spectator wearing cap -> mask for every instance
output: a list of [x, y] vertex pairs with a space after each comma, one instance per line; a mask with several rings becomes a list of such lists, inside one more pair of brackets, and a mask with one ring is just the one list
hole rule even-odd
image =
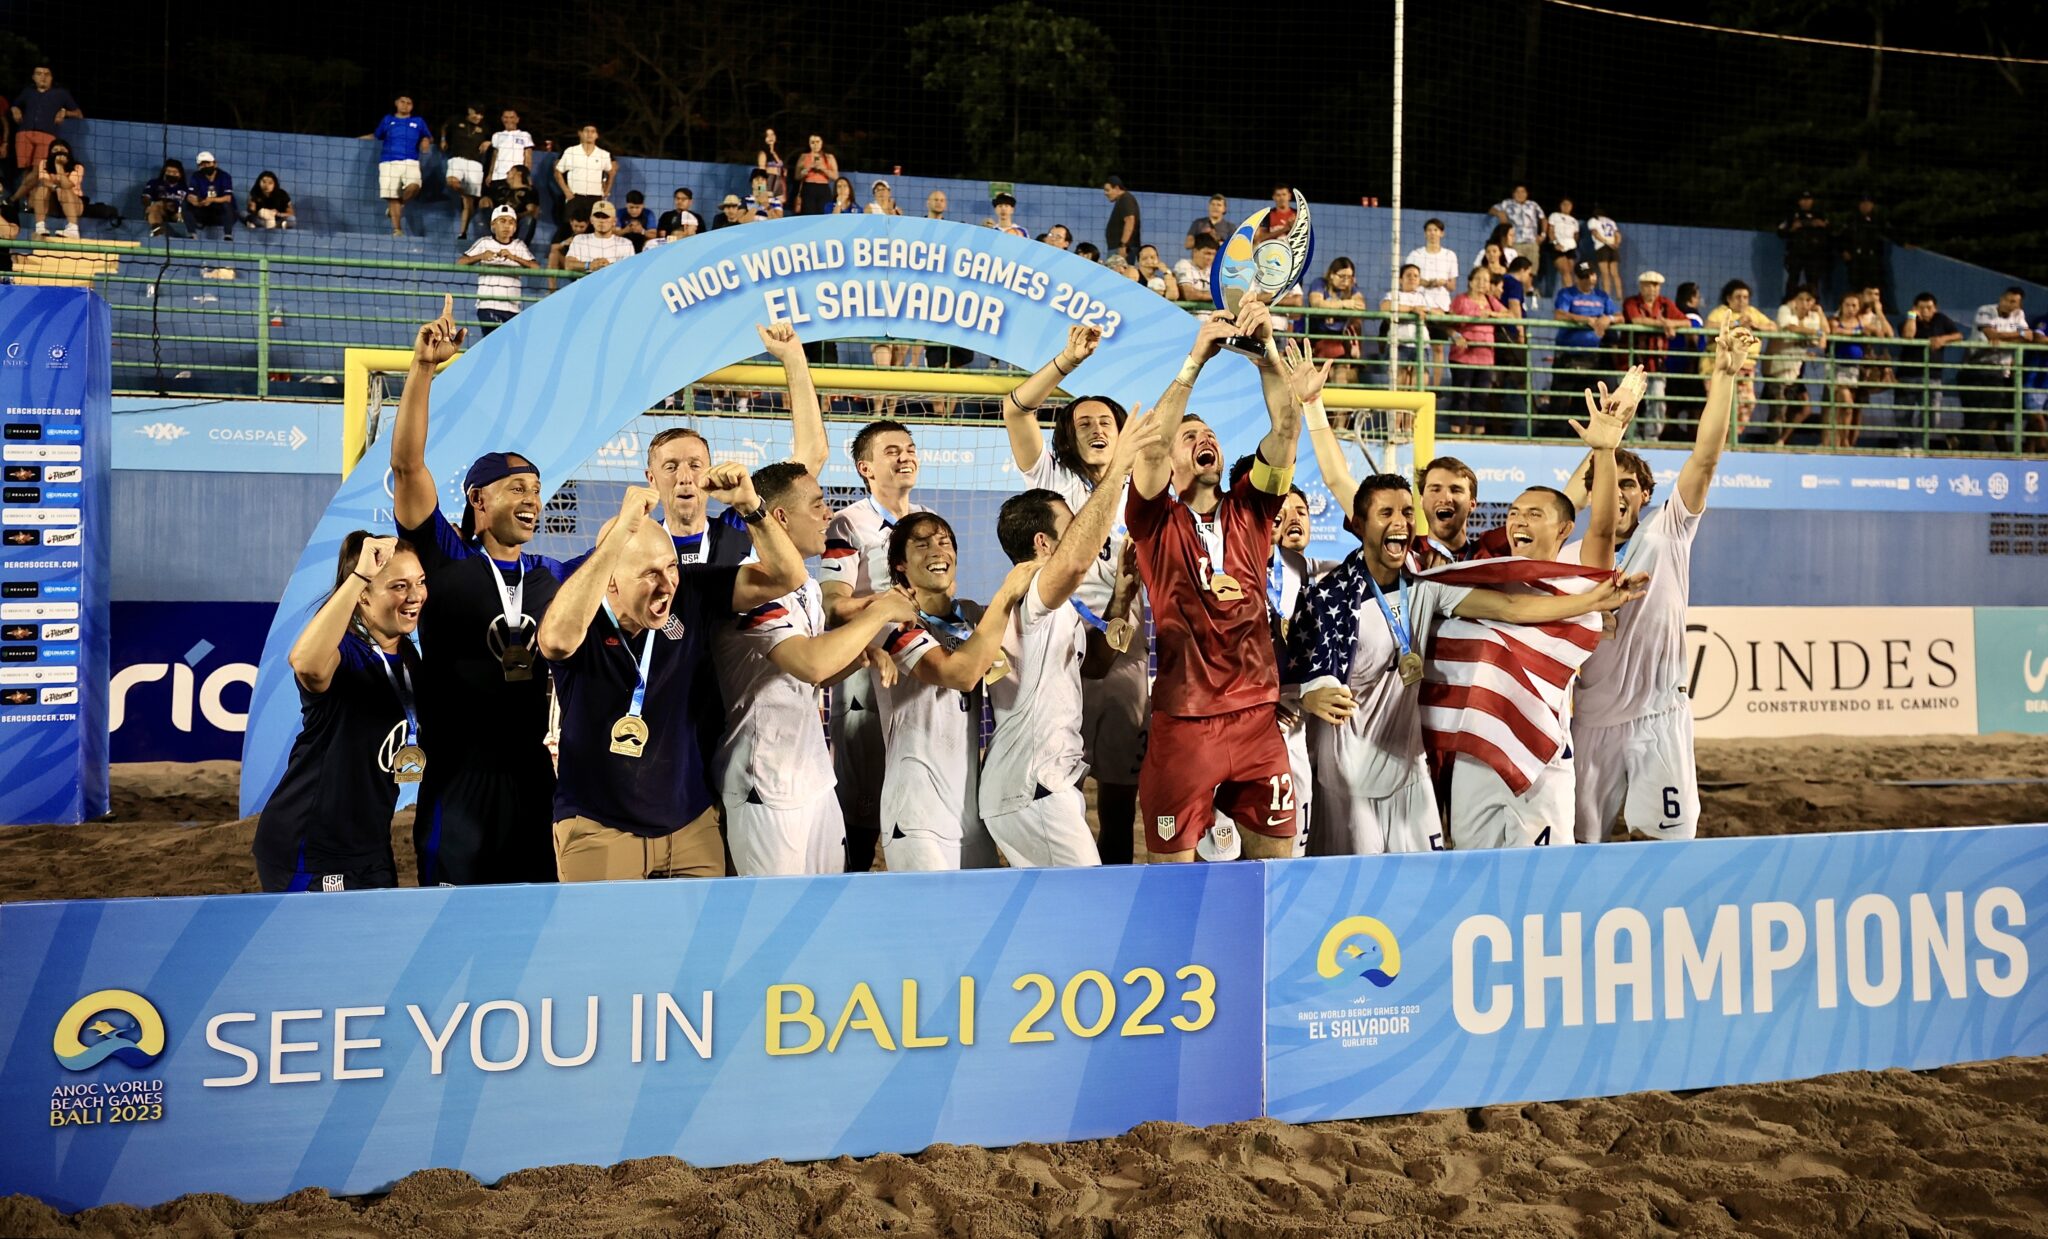
[[1541, 206], [1531, 200], [1527, 185], [1519, 183], [1513, 186], [1510, 196], [1495, 204], [1488, 213], [1509, 229], [1508, 243], [1517, 254], [1529, 260], [1532, 266], [1539, 260], [1541, 245], [1546, 236], [1546, 223]]
[[[493, 208], [489, 221], [490, 235], [479, 239], [457, 260], [459, 265], [479, 265], [498, 267], [538, 268], [539, 264], [523, 241], [517, 238], [519, 220], [516, 212], [509, 205]], [[477, 312], [483, 336], [488, 335], [519, 312], [522, 282], [518, 277], [500, 274], [479, 274]]]
[[572, 238], [565, 260], [567, 270], [594, 272], [614, 263], [632, 257], [635, 251], [630, 241], [616, 232], [616, 210], [609, 201], [601, 199], [591, 205], [588, 218], [591, 230], [588, 234]]
[[1029, 231], [1015, 221], [1016, 199], [1012, 194], [1005, 192], [996, 194], [992, 199], [993, 219], [984, 221], [985, 225], [1008, 235], [1029, 238]]
[[1801, 284], [1809, 286], [1817, 292], [1825, 286], [1833, 262], [1828, 221], [1816, 208], [1815, 197], [1811, 190], [1800, 191], [1790, 212], [1776, 229], [1784, 244], [1784, 263], [1786, 278], [1782, 300], [1790, 301]]
[[39, 62], [32, 69], [30, 82], [14, 100], [9, 114], [16, 127], [14, 138], [15, 168], [24, 172], [43, 164], [62, 123], [67, 119], [82, 119], [84, 114], [68, 90], [55, 84], [52, 66]]
[[710, 229], [714, 231], [748, 222], [745, 204], [736, 194], [727, 194], [721, 201], [719, 215], [712, 220]]
[[1227, 217], [1228, 201], [1225, 195], [1218, 193], [1210, 196], [1207, 206], [1207, 213], [1190, 225], [1183, 243], [1183, 250], [1191, 254], [1199, 237], [1208, 236], [1214, 240], [1219, 248], [1228, 238], [1235, 226]]
[[877, 179], [872, 183], [870, 200], [866, 207], [866, 213], [901, 217], [902, 211], [894, 198], [891, 183], [884, 179]]
[[1621, 311], [1610, 296], [1599, 288], [1597, 268], [1591, 261], [1579, 261], [1573, 266], [1574, 286], [1560, 291], [1554, 302], [1552, 318], [1565, 326], [1556, 333], [1552, 383], [1552, 411], [1571, 406], [1587, 383], [1583, 373], [1599, 369], [1598, 347], [1605, 332]]
[[196, 236], [205, 227], [217, 226], [221, 229], [223, 242], [231, 238], [236, 216], [235, 195], [232, 177], [216, 165], [215, 157], [211, 151], [200, 151], [195, 158], [196, 169], [186, 191], [186, 222]]
[[687, 187], [679, 187], [673, 192], [671, 210], [662, 214], [657, 224], [658, 234], [665, 243], [696, 234], [702, 227], [702, 220], [691, 210], [694, 199], [693, 190]]
[[642, 252], [646, 244], [657, 235], [656, 219], [646, 210], [644, 194], [639, 189], [627, 192], [623, 211], [618, 220], [618, 231], [633, 246], [636, 253]]
[[1105, 226], [1104, 256], [1118, 256], [1127, 264], [1136, 262], [1138, 250], [1142, 244], [1140, 207], [1137, 198], [1127, 190], [1119, 177], [1111, 176], [1104, 181], [1103, 192], [1111, 207]]
[[147, 182], [143, 189], [144, 214], [152, 237], [167, 234], [182, 238], [188, 235], [182, 219], [187, 182], [182, 160], [172, 158], [165, 160], [158, 176]]
[[1850, 288], [1854, 290], [1876, 289], [1888, 294], [1886, 275], [1886, 255], [1888, 242], [1873, 195], [1866, 193], [1859, 198], [1856, 212], [1842, 228], [1839, 236], [1840, 256], [1845, 265]]
[[1638, 275], [1638, 292], [1622, 301], [1622, 315], [1628, 324], [1648, 330], [1633, 337], [1636, 354], [1647, 375], [1643, 435], [1653, 437], [1657, 436], [1663, 417], [1667, 385], [1666, 364], [1668, 346], [1677, 333], [1690, 325], [1686, 315], [1672, 299], [1663, 295], [1665, 278], [1661, 272], [1646, 269]]
[[395, 98], [393, 108], [363, 140], [380, 141], [378, 172], [379, 195], [384, 201], [393, 236], [403, 236], [402, 217], [403, 206], [418, 194], [422, 184], [420, 158], [432, 145], [432, 132], [424, 119], [413, 114], [414, 101], [407, 94]]

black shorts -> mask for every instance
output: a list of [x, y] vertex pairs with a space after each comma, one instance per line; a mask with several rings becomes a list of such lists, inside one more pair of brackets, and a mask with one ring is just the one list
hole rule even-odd
[[956, 347], [935, 344], [926, 346], [924, 355], [927, 368], [964, 369], [971, 365], [975, 354], [972, 350]]
[[414, 834], [421, 886], [462, 885], [556, 881], [553, 833], [555, 776], [546, 749], [536, 743], [529, 752], [515, 755], [482, 751], [436, 754], [429, 763], [420, 790]]
[[1429, 337], [1433, 340], [1442, 341], [1450, 340], [1456, 332], [1456, 325], [1431, 319], [1425, 323]]
[[1618, 261], [1618, 252], [1615, 248], [1607, 246], [1598, 246], [1595, 251], [1595, 261], [1605, 263]]
[[309, 892], [389, 888], [398, 887], [394, 861], [388, 859], [313, 872], [315, 864], [308, 861], [288, 870], [257, 860], [256, 867], [261, 890], [272, 893]]

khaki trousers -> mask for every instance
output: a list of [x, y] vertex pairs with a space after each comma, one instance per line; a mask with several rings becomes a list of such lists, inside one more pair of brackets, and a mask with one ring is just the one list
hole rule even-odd
[[557, 821], [553, 828], [559, 881], [567, 882], [676, 877], [720, 877], [726, 874], [725, 851], [715, 805], [695, 819], [667, 835], [650, 838], [611, 828], [589, 818], [573, 817]]

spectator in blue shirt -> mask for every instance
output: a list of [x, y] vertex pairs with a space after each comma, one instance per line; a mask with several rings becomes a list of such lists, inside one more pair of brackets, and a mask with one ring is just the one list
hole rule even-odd
[[41, 164], [45, 159], [63, 121], [69, 118], [83, 118], [83, 113], [67, 89], [55, 85], [53, 71], [49, 65], [39, 63], [33, 67], [30, 84], [15, 98], [9, 114], [16, 127], [14, 138], [15, 167], [24, 172]]
[[1593, 262], [1579, 261], [1573, 266], [1574, 286], [1560, 291], [1554, 301], [1553, 319], [1568, 325], [1556, 333], [1551, 390], [1554, 411], [1558, 393], [1566, 393], [1566, 400], [1574, 399], [1586, 384], [1581, 372], [1599, 369], [1598, 347], [1602, 336], [1619, 313], [1619, 308], [1608, 294], [1598, 287], [1598, 272]]
[[145, 215], [152, 237], [167, 233], [182, 238], [188, 235], [181, 219], [188, 186], [182, 161], [171, 157], [165, 161], [159, 175], [146, 183], [143, 192]]
[[220, 226], [223, 241], [230, 240], [237, 214], [235, 193], [231, 175], [216, 166], [214, 154], [203, 150], [195, 157], [196, 168], [185, 194], [187, 224], [196, 236], [208, 226]]
[[376, 140], [381, 143], [379, 169], [379, 195], [385, 202], [393, 236], [403, 236], [401, 216], [404, 207], [420, 190], [422, 183], [420, 156], [431, 147], [432, 136], [430, 128], [422, 118], [413, 115], [413, 99], [401, 94], [394, 101], [394, 111], [383, 118], [371, 134], [362, 136], [364, 140]]

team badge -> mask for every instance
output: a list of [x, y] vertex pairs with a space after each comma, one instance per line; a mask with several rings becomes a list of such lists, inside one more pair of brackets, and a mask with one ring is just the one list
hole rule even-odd
[[336, 874], [322, 875], [321, 888], [323, 892], [335, 892], [345, 890], [345, 875]]
[[1175, 817], [1171, 815], [1161, 815], [1156, 818], [1156, 828], [1161, 839], [1171, 839], [1175, 833]]

